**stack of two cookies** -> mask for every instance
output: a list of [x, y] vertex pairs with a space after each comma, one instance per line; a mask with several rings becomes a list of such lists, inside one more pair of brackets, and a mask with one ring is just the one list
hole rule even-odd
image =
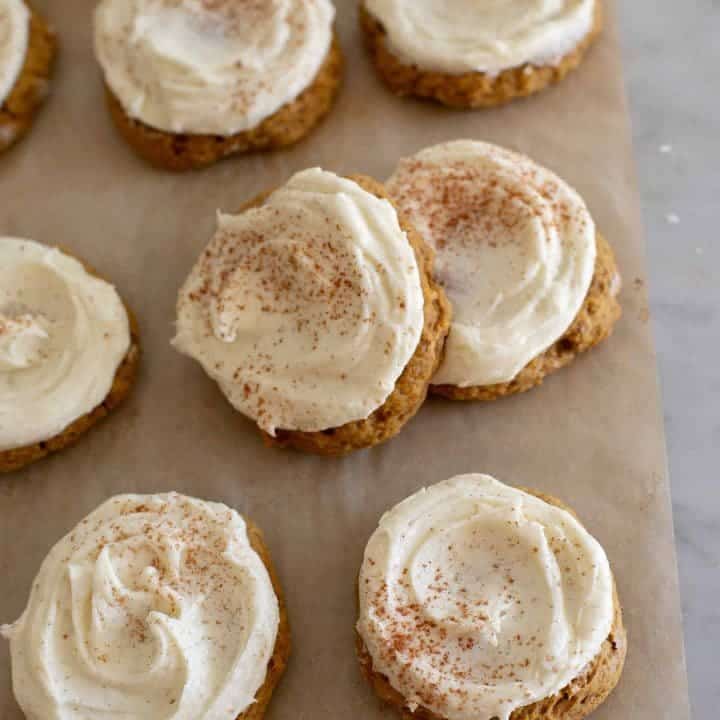
[[610, 246], [600, 235], [583, 200], [562, 179], [523, 156], [486, 143], [462, 140], [435, 146], [401, 162], [386, 185], [362, 176], [345, 178], [317, 168], [297, 173], [284, 186], [253, 201], [240, 214], [220, 214], [216, 234], [194, 267], [179, 296], [176, 348], [199, 361], [236, 408], [255, 421], [271, 443], [329, 456], [377, 445], [395, 436], [420, 408], [428, 391], [458, 400], [489, 400], [529, 389], [607, 336], [621, 311], [616, 298], [621, 283]]

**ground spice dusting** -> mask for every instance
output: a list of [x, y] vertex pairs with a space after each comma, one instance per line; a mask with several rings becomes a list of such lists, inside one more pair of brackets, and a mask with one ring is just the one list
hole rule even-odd
[[[417, 315], [417, 302], [408, 302], [412, 292], [422, 293], [416, 265], [405, 276], [406, 254], [413, 255], [409, 243], [399, 252], [391, 242], [394, 229], [381, 214], [377, 227], [363, 218], [382, 202], [366, 190], [348, 196], [359, 210], [358, 220], [338, 209], [335, 194], [312, 190], [292, 180], [259, 205], [235, 216], [221, 216], [213, 239], [201, 255], [178, 302], [178, 316], [192, 326], [191, 354], [222, 384], [231, 402], [268, 432], [320, 425], [320, 416], [359, 412], [356, 407], [382, 404], [393, 386], [387, 376], [406, 363], [398, 360], [420, 324], [406, 320]], [[336, 400], [337, 408], [321, 408], [314, 397], [323, 391]], [[218, 369], [219, 356], [226, 364]]]
[[[436, 536], [434, 527], [413, 527], [417, 519], [407, 521], [413, 529], [410, 548], [402, 547], [407, 535], [393, 525], [395, 516], [380, 526], [380, 544], [370, 541], [364, 562], [362, 637], [372, 650], [373, 662], [383, 673], [392, 668], [391, 683], [404, 694], [409, 707], [421, 706], [440, 712], [450, 703], [454, 711], [480, 717], [487, 709], [488, 693], [500, 705], [517, 705], [517, 697], [532, 698], [529, 688], [537, 685], [539, 673], [562, 673], [568, 658], [548, 651], [553, 645], [554, 601], [549, 597], [538, 598], [533, 592], [533, 572], [545, 573], [551, 560], [538, 560], [540, 547], [526, 541], [527, 516], [521, 520], [522, 509], [510, 508], [500, 530], [463, 529], [458, 508], [453, 506], [453, 536]], [[589, 562], [584, 546], [561, 519], [556, 524], [544, 526], [543, 535], [560, 575], [561, 593], [571, 592], [583, 562]], [[532, 615], [526, 615], [527, 610], [535, 605]], [[453, 541], [442, 543], [443, 538], [452, 537]], [[504, 696], [511, 688], [513, 697]], [[538, 586], [545, 589], [545, 579]]]
[[[162, 7], [168, 10], [182, 10], [186, 17], [191, 19], [196, 33], [225, 42], [234, 41], [243, 49], [251, 42], [257, 45], [253, 64], [239, 60], [225, 70], [234, 72], [232, 84], [228, 84], [225, 110], [241, 115], [249, 113], [260, 97], [277, 93], [277, 84], [269, 80], [266, 73], [259, 72], [257, 66], [258, 58], [266, 60], [266, 65], [276, 61], [277, 57], [297, 56], [312, 35], [308, 32], [307, 5], [303, 2], [294, 2], [289, 5], [278, 0], [161, 0]], [[126, 53], [124, 64], [127, 75], [146, 97], [153, 97], [158, 91], [152, 84], [157, 81], [143, 71], [144, 63], [132, 61], [132, 53]], [[131, 48], [138, 40], [137, 24], [133, 21], [118, 29], [124, 37], [124, 45]], [[258, 28], [264, 28], [263, 40], [282, 38], [283, 46], [270, 52], [249, 33], [258, 34]], [[217, 76], [221, 69], [213, 68]]]

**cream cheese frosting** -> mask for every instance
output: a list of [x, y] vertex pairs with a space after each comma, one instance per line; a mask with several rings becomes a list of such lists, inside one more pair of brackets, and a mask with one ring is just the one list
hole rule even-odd
[[573, 680], [598, 653], [611, 631], [614, 611], [613, 582], [608, 560], [601, 546], [570, 513], [485, 475], [461, 475], [418, 492], [385, 514], [367, 546], [359, 580], [360, 614], [357, 629], [372, 659], [374, 671], [384, 674], [412, 709], [422, 705], [446, 720], [508, 720], [514, 710], [555, 694]]
[[253, 128], [302, 93], [314, 80], [330, 48], [335, 9], [329, 0], [124, 0], [101, 0], [95, 12], [95, 48], [106, 82], [129, 116], [157, 129], [177, 133], [230, 135]]
[[453, 306], [454, 313], [444, 359], [432, 383], [466, 387], [510, 382], [522, 368], [560, 338], [570, 326], [585, 300], [593, 277], [596, 257], [595, 225], [582, 198], [559, 177], [524, 156], [487, 143], [461, 139], [426, 149], [401, 162], [386, 186], [393, 199], [436, 252], [436, 274]]
[[468, 72], [482, 72], [492, 75], [527, 64], [541, 65], [555, 65], [581, 42], [593, 27], [596, 0], [467, 0], [364, 0], [366, 9], [384, 26], [390, 51], [407, 64], [415, 65], [425, 70], [457, 74]]
[[111, 498], [86, 518], [50, 551], [35, 580], [26, 610], [15, 624], [2, 627], [10, 641], [14, 694], [28, 718], [44, 720], [233, 720], [254, 701], [255, 694], [263, 683], [274, 648], [279, 622], [278, 602], [266, 568], [249, 543], [245, 522], [234, 509], [173, 493], [154, 495], [127, 495]]
[[28, 49], [30, 29], [30, 12], [23, 0], [0, 0], [0, 106], [6, 100], [16, 83], [24, 64]]
[[418, 345], [422, 331], [424, 301], [417, 260], [392, 204], [371, 194], [355, 182], [316, 168], [297, 173], [260, 206], [236, 215], [219, 214], [217, 232], [201, 256], [179, 294], [175, 348], [196, 360], [219, 385], [231, 404], [272, 435], [278, 429], [315, 432], [366, 418], [386, 401]]
[[130, 347], [130, 333], [127, 313], [117, 292], [110, 284], [88, 273], [80, 262], [56, 249], [29, 240], [0, 236], [0, 451], [21, 447], [44, 441], [60, 433], [75, 420], [91, 411], [103, 401], [111, 389], [116, 372]]

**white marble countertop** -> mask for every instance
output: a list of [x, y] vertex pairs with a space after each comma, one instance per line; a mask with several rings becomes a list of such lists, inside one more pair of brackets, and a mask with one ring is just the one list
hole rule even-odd
[[720, 63], [720, 4], [715, 0], [697, 0], [691, 4], [637, 0], [619, 4], [626, 78], [629, 97], [650, 270], [650, 291], [666, 426], [684, 616], [687, 659], [693, 714], [698, 719], [716, 717], [720, 699], [720, 500], [717, 472], [720, 443], [720, 363], [717, 353], [720, 348], [720, 285], [716, 264], [720, 265], [720, 247], [714, 222], [719, 221], [720, 161], [718, 74]]

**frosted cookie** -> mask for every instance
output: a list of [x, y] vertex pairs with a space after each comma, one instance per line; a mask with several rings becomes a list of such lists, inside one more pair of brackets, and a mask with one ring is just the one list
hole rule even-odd
[[139, 155], [156, 166], [177, 171], [204, 167], [232, 154], [258, 150], [272, 150], [295, 143], [309, 133], [331, 109], [342, 77], [342, 54], [333, 30], [335, 11], [330, 0], [213, 0], [101, 0], [95, 12], [95, 51], [104, 74], [110, 111], [118, 130]]
[[1, 629], [10, 642], [14, 696], [28, 718], [72, 718], [80, 720], [187, 718], [198, 720], [261, 720], [287, 662], [290, 646], [288, 620], [279, 585], [260, 531], [227, 506], [172, 493], [153, 495], [121, 495], [104, 502], [52, 548], [35, 579], [27, 607], [18, 621]]
[[7, 149], [23, 137], [29, 130], [37, 112], [48, 94], [50, 74], [56, 50], [55, 36], [40, 16], [23, 0], [0, 0], [0, 152]]
[[453, 307], [453, 320], [443, 363], [433, 379], [433, 391], [457, 400], [486, 400], [527, 390], [608, 336], [621, 313], [617, 298], [621, 281], [610, 246], [597, 231], [585, 203], [575, 191], [553, 173], [521, 155], [487, 143], [459, 140], [426, 149], [401, 162], [386, 186], [394, 201], [436, 252], [436, 274]]
[[581, 720], [604, 702], [619, 680], [626, 653], [626, 635], [610, 565], [601, 546], [562, 503], [548, 496], [512, 488], [484, 475], [462, 475], [420, 491], [385, 514], [367, 546], [359, 578], [358, 654], [363, 673], [381, 699], [397, 709], [406, 720]]
[[129, 392], [135, 378], [139, 355], [139, 340], [136, 324], [113, 286], [101, 279], [79, 261], [59, 250], [28, 240], [0, 236], [0, 473], [16, 470], [72, 443], [120, 404]]
[[471, 108], [495, 106], [539, 91], [551, 84], [558, 82], [579, 65], [602, 26], [602, 0], [541, 0], [529, 3], [525, 0], [452, 0], [361, 0], [360, 19], [368, 48], [377, 69], [388, 86], [398, 95], [432, 99], [455, 108]]
[[443, 292], [432, 280], [432, 253], [386, 197], [382, 185], [366, 177], [343, 178], [318, 168], [298, 173], [279, 189], [259, 198], [238, 215], [219, 214], [217, 231], [179, 293], [175, 348], [198, 361], [234, 407], [257, 423], [270, 444], [334, 456], [378, 444], [395, 435], [420, 407], [439, 362], [449, 323], [449, 309]]

